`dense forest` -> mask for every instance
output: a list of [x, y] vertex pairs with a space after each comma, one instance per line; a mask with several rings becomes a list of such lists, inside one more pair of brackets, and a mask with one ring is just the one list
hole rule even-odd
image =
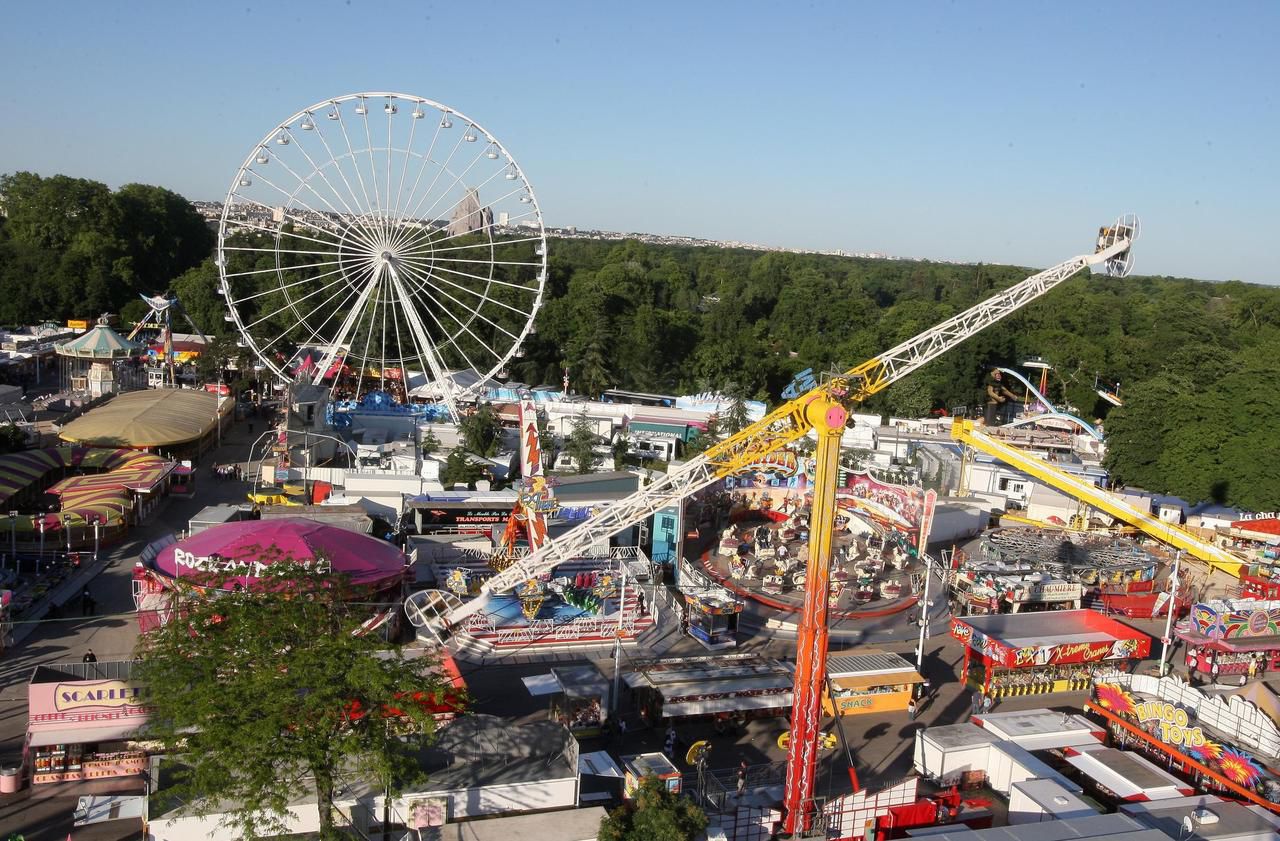
[[[558, 383], [566, 366], [574, 389], [587, 394], [611, 387], [671, 393], [715, 389], [773, 401], [799, 369], [843, 369], [874, 356], [1035, 271], [1024, 267], [881, 260], [732, 249], [655, 246], [574, 239], [552, 241], [545, 304], [510, 376], [525, 383]], [[1107, 465], [1119, 482], [1198, 500], [1218, 500], [1257, 510], [1280, 507], [1280, 288], [1157, 277], [1109, 278], [1082, 274], [873, 399], [867, 408], [905, 416], [980, 404], [983, 372], [991, 365], [1015, 367], [1027, 357], [1041, 356], [1053, 365], [1049, 396], [1088, 417], [1104, 418], [1110, 446]], [[136, 295], [173, 289], [202, 327], [214, 335], [226, 331], [208, 227], [181, 197], [160, 188], [132, 184], [114, 192], [94, 181], [20, 173], [0, 179], [0, 322], [18, 324], [117, 310], [128, 316]], [[1119, 385], [1125, 406], [1114, 410], [1094, 392], [1097, 384]]]

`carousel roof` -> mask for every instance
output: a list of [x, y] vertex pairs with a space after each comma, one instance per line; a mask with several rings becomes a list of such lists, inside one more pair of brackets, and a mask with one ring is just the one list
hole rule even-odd
[[99, 324], [80, 337], [54, 346], [58, 355], [71, 357], [97, 359], [115, 359], [128, 358], [143, 349], [144, 345], [126, 339], [107, 325]]
[[262, 567], [283, 563], [312, 563], [318, 560], [327, 561], [333, 572], [345, 574], [353, 584], [387, 584], [402, 575], [405, 567], [404, 555], [392, 544], [345, 529], [298, 517], [280, 519], [233, 522], [214, 526], [189, 538], [167, 546], [155, 556], [155, 569], [170, 577], [189, 577], [218, 571], [234, 575], [236, 580], [246, 585], [257, 578]]

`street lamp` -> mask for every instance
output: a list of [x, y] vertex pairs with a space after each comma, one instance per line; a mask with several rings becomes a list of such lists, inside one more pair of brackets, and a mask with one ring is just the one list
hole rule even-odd
[[94, 550], [93, 557], [95, 561], [98, 560], [100, 547], [100, 534], [103, 517], [103, 515], [95, 514], [93, 519], [94, 535]]
[[15, 561], [15, 572], [18, 567], [18, 563], [16, 547], [16, 520], [19, 515], [18, 510], [11, 510], [9, 513], [11, 524], [11, 553]]

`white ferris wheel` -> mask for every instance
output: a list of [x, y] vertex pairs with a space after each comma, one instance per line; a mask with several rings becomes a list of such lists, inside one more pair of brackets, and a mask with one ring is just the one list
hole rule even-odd
[[228, 190], [219, 227], [217, 263], [228, 315], [246, 346], [280, 379], [325, 384], [337, 398], [356, 398], [377, 390], [402, 403], [418, 396], [445, 403], [456, 420], [455, 402], [502, 375], [532, 329], [546, 280], [546, 242], [541, 211], [524, 172], [496, 137], [464, 114], [432, 100], [398, 93], [368, 92], [327, 99], [288, 117], [253, 145]]

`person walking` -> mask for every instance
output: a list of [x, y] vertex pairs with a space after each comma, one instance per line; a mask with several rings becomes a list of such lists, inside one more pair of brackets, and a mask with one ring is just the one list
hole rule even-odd
[[91, 648], [86, 651], [87, 652], [83, 655], [82, 662], [86, 664], [94, 663], [98, 662], [96, 656]]
[[90, 616], [94, 615], [95, 609], [95, 602], [88, 588], [83, 591], [81, 599], [82, 616]]
[[917, 713], [917, 704], [915, 699], [911, 699], [908, 701], [907, 710], [909, 715], [909, 719], [913, 721], [915, 720]]
[[667, 731], [663, 751], [669, 760], [674, 762], [675, 756], [675, 752], [676, 734], [673, 725], [670, 725]]
[[737, 770], [736, 785], [737, 799], [741, 800], [745, 793], [748, 767], [746, 761], [742, 760]]
[[990, 712], [994, 705], [994, 701], [992, 696], [986, 694], [982, 703], [982, 712], [985, 713]]

